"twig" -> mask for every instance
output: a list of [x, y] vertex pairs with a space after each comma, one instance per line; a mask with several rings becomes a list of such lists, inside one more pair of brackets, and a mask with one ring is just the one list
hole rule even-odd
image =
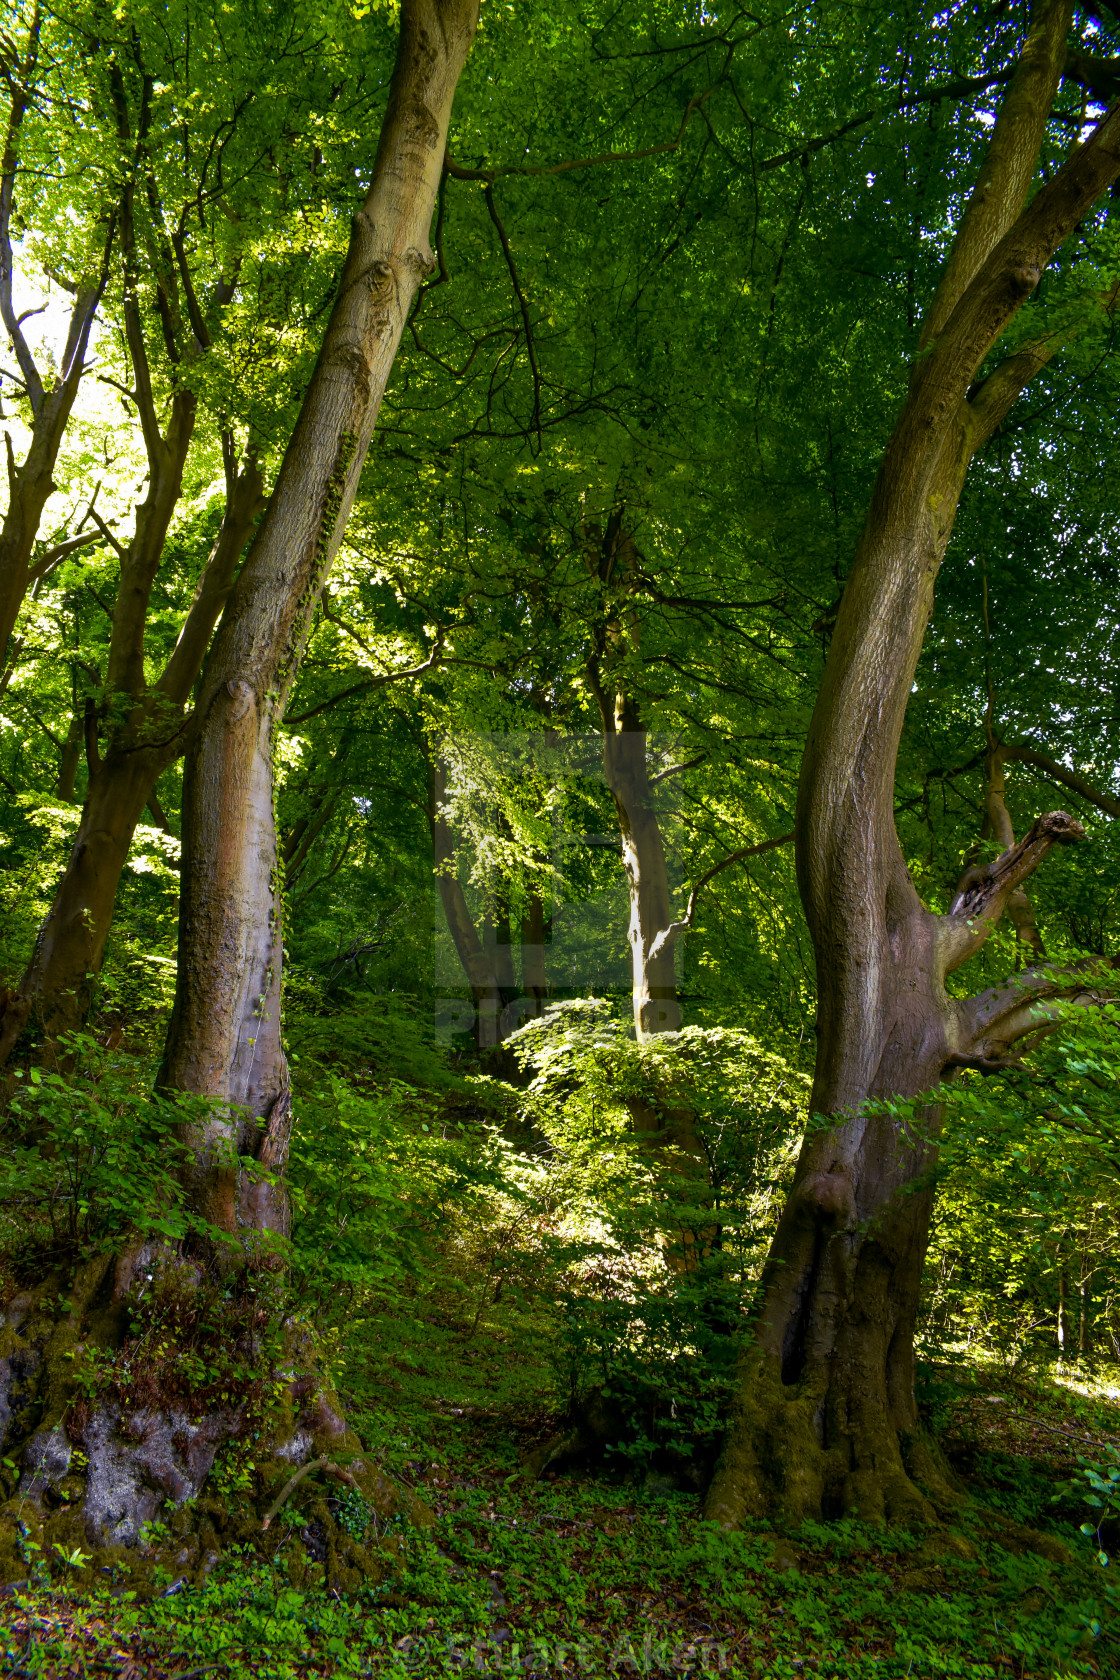
[[317, 1459], [310, 1461], [295, 1472], [272, 1505], [262, 1521], [262, 1532], [266, 1531], [274, 1517], [302, 1479], [315, 1470], [321, 1470], [345, 1482], [360, 1493], [359, 1485], [352, 1474], [323, 1455]]

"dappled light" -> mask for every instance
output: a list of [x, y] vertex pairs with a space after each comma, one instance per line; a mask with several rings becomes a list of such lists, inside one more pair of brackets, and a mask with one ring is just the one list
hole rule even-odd
[[0, 25], [0, 422], [6, 454], [0, 573], [0, 1673], [40, 1680], [685, 1674], [844, 1680], [1120, 1675], [1120, 486], [1116, 328], [1120, 296], [1120, 0], [898, 7], [482, 6], [475, 0], [6, 3]]

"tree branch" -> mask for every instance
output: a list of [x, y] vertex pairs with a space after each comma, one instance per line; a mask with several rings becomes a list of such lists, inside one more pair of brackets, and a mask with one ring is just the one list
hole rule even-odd
[[1004, 757], [1031, 766], [1055, 783], [1077, 793], [1088, 802], [1103, 812], [1115, 818], [1120, 818], [1120, 800], [1101, 792], [1078, 772], [1070, 770], [1040, 751], [1029, 743], [1000, 747]]
[[27, 48], [22, 61], [15, 64], [18, 75], [9, 77], [11, 100], [0, 174], [0, 316], [14, 349], [33, 414], [37, 419], [43, 407], [44, 392], [39, 373], [15, 313], [12, 294], [14, 259], [11, 235], [12, 202], [18, 166], [20, 129], [31, 102], [31, 84], [37, 68], [41, 26], [41, 7], [36, 3], [31, 19]]
[[471, 169], [456, 164], [448, 151], [445, 157], [444, 168], [453, 178], [490, 184], [501, 177], [554, 175], [602, 164], [640, 160], [676, 151], [680, 146], [692, 115], [708, 100], [722, 79], [722, 77], [700, 94], [690, 99], [676, 137], [671, 141], [629, 152], [608, 152], [548, 165], [533, 166], [517, 165], [498, 166], [490, 169]]
[[69, 539], [49, 549], [28, 571], [28, 583], [32, 584], [42, 581], [64, 558], [82, 548], [101, 544], [106, 538], [98, 531], [93, 531]]
[[1032, 13], [1032, 26], [1002, 102], [978, 180], [969, 199], [934, 298], [923, 325], [920, 346], [924, 348], [941, 334], [958, 304], [988, 258], [1019, 218], [1032, 183], [1047, 120], [1060, 82], [1072, 14], [1071, 0], [1041, 0]]
[[960, 1054], [991, 1056], [1029, 1034], [1060, 1022], [1060, 1013], [1051, 1007], [1059, 1000], [1098, 1002], [1113, 992], [1108, 982], [1120, 962], [1118, 958], [1094, 957], [1067, 967], [1050, 967], [1027, 970], [956, 1005], [964, 1043], [972, 1048]]
[[126, 551], [124, 547], [117, 539], [98, 513], [91, 507], [88, 514], [95, 522], [102, 537], [115, 551], [120, 559], [124, 558]]
[[527, 302], [520, 281], [506, 232], [498, 214], [493, 194], [493, 184], [489, 181], [485, 188], [485, 197], [491, 221], [498, 235], [522, 319], [527, 354], [533, 382], [533, 409], [530, 423], [537, 436], [538, 454], [543, 447], [541, 420], [541, 378]]
[[1009, 897], [1033, 873], [1053, 846], [1073, 843], [1085, 837], [1083, 826], [1066, 812], [1058, 811], [1039, 816], [1021, 842], [1002, 853], [990, 863], [968, 869], [962, 877], [946, 917], [942, 918], [945, 930], [942, 949], [946, 975], [959, 966], [986, 942], [1007, 905]]
[[221, 527], [201, 575], [194, 596], [173, 651], [156, 686], [180, 703], [185, 703], [202, 664], [214, 628], [229, 596], [240, 558], [256, 518], [266, 504], [264, 481], [255, 449], [251, 444], [239, 471], [232, 432], [227, 428], [221, 437], [226, 473], [226, 500]]
[[662, 781], [670, 778], [704, 762], [708, 756], [707, 752], [702, 752], [693, 759], [679, 765], [672, 766], [648, 778], [648, 785], [651, 787]]
[[422, 664], [412, 669], [370, 677], [317, 704], [301, 713], [285, 715], [285, 727], [290, 727], [306, 721], [332, 706], [353, 695], [370, 691], [383, 685], [421, 675], [442, 662], [442, 636], [440, 636], [429, 658]]
[[691, 890], [684, 918], [659, 932], [650, 945], [647, 958], [651, 961], [671, 943], [692, 926], [698, 897], [703, 888], [717, 875], [730, 866], [789, 843], [795, 839], [794, 830], [783, 835], [739, 849], [721, 860], [706, 871]]

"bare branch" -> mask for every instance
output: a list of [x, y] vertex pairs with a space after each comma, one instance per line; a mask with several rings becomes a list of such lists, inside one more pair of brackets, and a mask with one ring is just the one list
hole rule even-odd
[[740, 849], [725, 857], [706, 871], [692, 888], [684, 918], [659, 932], [650, 945], [647, 958], [651, 961], [678, 937], [692, 926], [698, 897], [703, 888], [717, 875], [727, 868], [751, 857], [760, 855], [795, 840], [794, 830], [783, 835]]
[[985, 1076], [1008, 1071], [1022, 1067], [1020, 1058], [995, 1057], [958, 1052], [954, 1052], [947, 1057], [944, 1066], [948, 1068], [956, 1067], [978, 1071]]
[[942, 956], [946, 975], [973, 955], [987, 940], [1007, 906], [1009, 898], [1034, 871], [1053, 846], [1073, 843], [1085, 837], [1083, 826], [1066, 812], [1058, 811], [1039, 816], [1021, 842], [1002, 853], [988, 864], [971, 868], [964, 873], [943, 924]]
[[1107, 58], [1070, 51], [1067, 55], [1063, 74], [1065, 79], [1075, 81], [1107, 105], [1120, 94], [1120, 58]]
[[666, 769], [649, 778], [649, 786], [651, 787], [662, 781], [688, 770], [704, 762], [708, 755], [704, 752], [687, 762]]
[[445, 171], [454, 178], [491, 184], [501, 177], [554, 175], [602, 164], [642, 160], [649, 157], [675, 152], [680, 146], [692, 115], [712, 96], [719, 82], [708, 87], [704, 92], [690, 99], [676, 137], [671, 141], [629, 152], [608, 152], [548, 165], [533, 166], [517, 165], [498, 166], [491, 169], [471, 169], [456, 164], [448, 151], [445, 157]]
[[301, 713], [287, 716], [284, 721], [287, 728], [306, 721], [345, 699], [357, 694], [368, 692], [383, 685], [421, 675], [442, 662], [442, 635], [437, 641], [429, 658], [417, 667], [401, 671], [372, 676], [348, 688]]
[[544, 447], [541, 426], [541, 378], [527, 302], [520, 281], [506, 232], [498, 214], [493, 194], [493, 183], [486, 183], [485, 196], [490, 218], [498, 235], [515, 295], [519, 306], [525, 338], [526, 350], [533, 382], [533, 409], [530, 423], [537, 436], [538, 451]]
[[28, 570], [28, 581], [33, 584], [40, 582], [67, 556], [84, 547], [100, 545], [105, 539], [100, 532], [95, 531], [73, 537], [53, 547]]
[[110, 544], [120, 558], [124, 558], [126, 550], [117, 539], [98, 513], [91, 505], [89, 513], [97, 526], [104, 540]]
[[1018, 745], [1004, 746], [1000, 749], [1006, 758], [1023, 763], [1038, 770], [1050, 780], [1076, 793], [1103, 812], [1113, 817], [1120, 818], [1120, 800], [1102, 792], [1078, 772], [1067, 768], [1045, 754], [1029, 743], [1023, 743]]

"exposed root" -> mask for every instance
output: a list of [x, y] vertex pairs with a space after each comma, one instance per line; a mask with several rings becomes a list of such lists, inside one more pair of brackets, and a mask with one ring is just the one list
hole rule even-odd
[[[244, 1310], [235, 1302], [227, 1360], [194, 1334], [200, 1321], [189, 1296], [201, 1286], [173, 1256], [166, 1259], [167, 1300], [183, 1309], [178, 1320], [161, 1306], [154, 1336], [138, 1325], [136, 1300], [117, 1293], [109, 1256], [87, 1264], [71, 1281], [58, 1277], [10, 1302], [0, 1333], [0, 1476], [0, 1580], [19, 1581], [60, 1570], [72, 1581], [119, 1576], [143, 1592], [157, 1567], [185, 1579], [201, 1579], [228, 1545], [250, 1546], [272, 1559], [280, 1546], [298, 1575], [318, 1549], [332, 1585], [343, 1591], [382, 1577], [389, 1565], [377, 1549], [346, 1533], [318, 1494], [310, 1519], [296, 1496], [312, 1469], [324, 1469], [360, 1497], [357, 1506], [374, 1538], [401, 1521], [428, 1527], [433, 1515], [415, 1494], [389, 1480], [363, 1455], [361, 1440], [347, 1427], [309, 1327], [278, 1314], [257, 1365], [236, 1356], [236, 1335], [258, 1335], [254, 1289]], [[212, 1490], [216, 1460], [222, 1468], [228, 1493]], [[158, 1275], [143, 1310], [161, 1300]]]
[[261, 1525], [262, 1532], [267, 1531], [273, 1519], [300, 1482], [308, 1475], [317, 1470], [335, 1477], [343, 1481], [356, 1491], [360, 1491], [359, 1484], [353, 1475], [341, 1466], [331, 1461], [324, 1455], [301, 1467], [290, 1479], [264, 1516]]
[[900, 1429], [873, 1394], [837, 1395], [824, 1366], [791, 1383], [783, 1383], [778, 1361], [755, 1346], [744, 1355], [738, 1395], [729, 1423], [727, 1438], [706, 1498], [705, 1515], [723, 1528], [734, 1529], [751, 1520], [778, 1516], [790, 1524], [856, 1514], [864, 1522], [924, 1528], [940, 1525], [946, 1512], [963, 1502], [937, 1450], [919, 1429]]

